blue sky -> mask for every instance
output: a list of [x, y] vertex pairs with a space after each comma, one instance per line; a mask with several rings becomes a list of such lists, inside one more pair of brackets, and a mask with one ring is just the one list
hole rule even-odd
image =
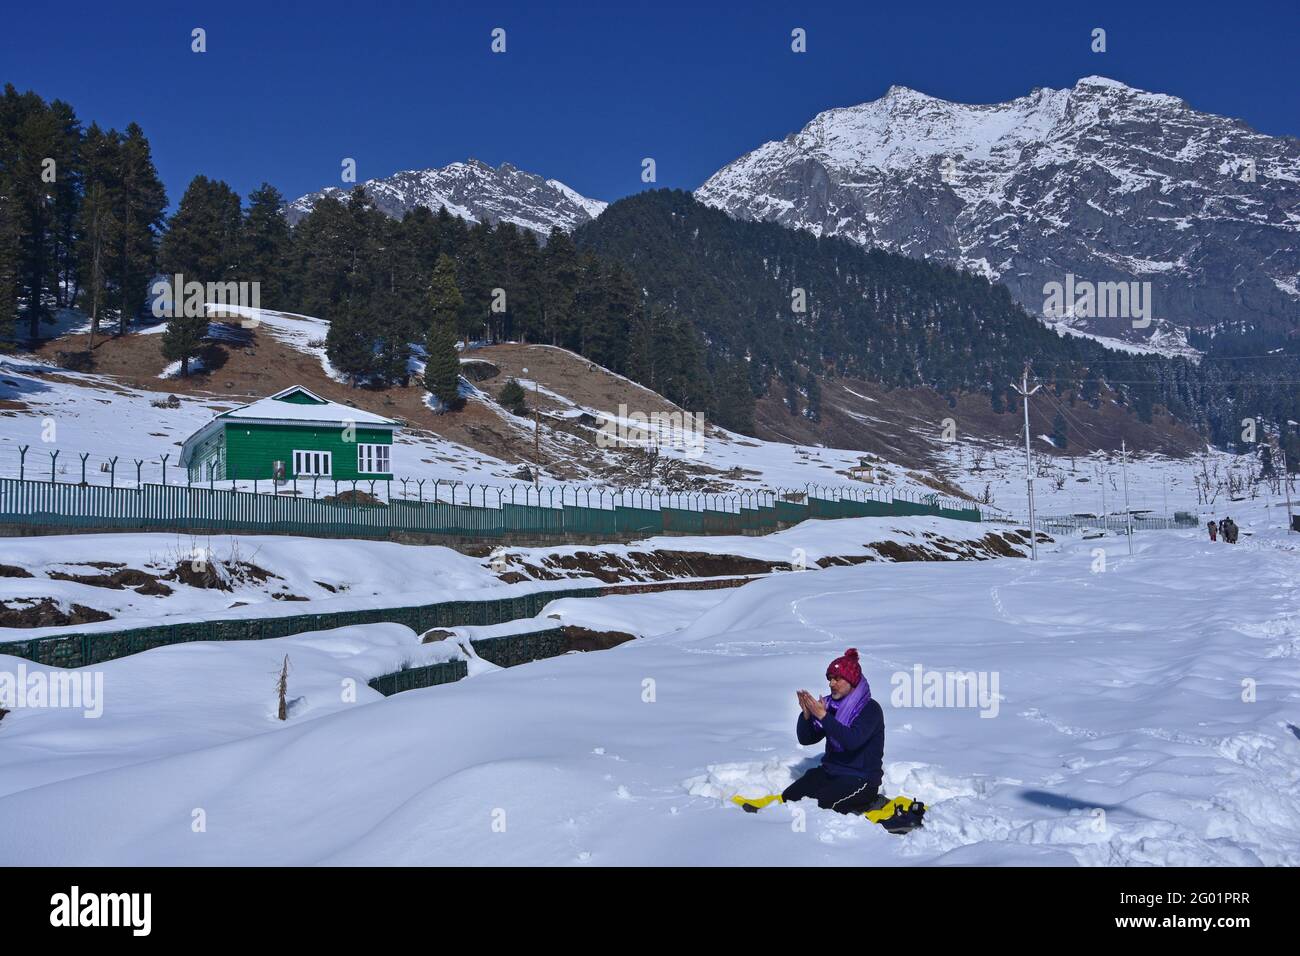
[[[962, 102], [993, 102], [1022, 95], [1037, 86], [1062, 87], [1092, 73], [1181, 97], [1198, 109], [1240, 117], [1264, 133], [1300, 135], [1296, 47], [1300, 32], [1300, 4], [1294, 3], [956, 3], [947, 1], [820, 3], [382, 3], [169, 2], [77, 3], [60, 4], [55, 23], [48, 4], [11, 5], [0, 41], [0, 80], [71, 102], [82, 119], [120, 127], [135, 119], [146, 131], [173, 204], [196, 172], [223, 179], [244, 195], [265, 179], [291, 197], [338, 182], [341, 158], [355, 157], [361, 179], [475, 157], [495, 165], [503, 161], [565, 182], [586, 195], [611, 200], [641, 189], [641, 158], [656, 158], [659, 186], [693, 188], [723, 164], [765, 141], [799, 129], [818, 111], [877, 98], [893, 83]], [[790, 52], [790, 31], [807, 30], [808, 53]], [[1107, 29], [1107, 53], [1090, 52], [1092, 28]], [[206, 29], [208, 52], [191, 53], [190, 30]], [[506, 29], [507, 53], [490, 53], [491, 30]]]

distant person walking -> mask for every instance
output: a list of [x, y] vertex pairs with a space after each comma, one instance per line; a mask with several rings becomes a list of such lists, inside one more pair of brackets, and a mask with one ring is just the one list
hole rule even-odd
[[1218, 529], [1218, 524], [1213, 520], [1209, 521], [1207, 526], [1210, 540], [1214, 543], [1217, 539]]

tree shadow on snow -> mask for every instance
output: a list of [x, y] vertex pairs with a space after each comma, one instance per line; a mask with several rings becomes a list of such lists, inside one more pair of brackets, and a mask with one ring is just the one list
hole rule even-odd
[[1099, 809], [1108, 814], [1118, 813], [1145, 819], [1151, 819], [1144, 814], [1139, 813], [1120, 804], [1109, 804], [1081, 801], [1067, 796], [1039, 790], [1026, 790], [1019, 793], [1018, 797], [1028, 803], [1064, 812], [1075, 810], [1088, 811]]

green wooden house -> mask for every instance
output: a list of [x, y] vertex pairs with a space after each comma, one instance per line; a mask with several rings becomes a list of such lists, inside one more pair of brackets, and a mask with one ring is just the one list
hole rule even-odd
[[393, 478], [392, 445], [397, 422], [359, 409], [324, 399], [302, 387], [296, 386], [218, 415], [183, 442], [181, 465], [187, 468], [191, 481], [275, 479], [290, 481], [295, 479], [386, 480]]

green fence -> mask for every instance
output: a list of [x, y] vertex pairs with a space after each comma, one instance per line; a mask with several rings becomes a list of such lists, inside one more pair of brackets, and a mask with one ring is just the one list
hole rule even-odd
[[[600, 505], [576, 504], [579, 492], [586, 490], [588, 503], [596, 490], [571, 489], [575, 504], [566, 502], [563, 489], [559, 506], [505, 502], [503, 489], [496, 489], [496, 505], [488, 504], [488, 487], [479, 486], [482, 505], [391, 498], [387, 501], [332, 500], [184, 485], [147, 484], [129, 487], [0, 478], [0, 524], [45, 530], [150, 530], [297, 534], [311, 536], [390, 538], [405, 535], [430, 535], [490, 539], [516, 535], [538, 537], [576, 535], [595, 538], [668, 533], [691, 534], [765, 533], [811, 518], [928, 515], [979, 522], [978, 508], [963, 509], [932, 495], [922, 500], [874, 499], [875, 490], [822, 489], [824, 496], [802, 495], [803, 501], [782, 500], [770, 492], [746, 492], [728, 496], [646, 492], [599, 492]], [[734, 507], [708, 507], [722, 499], [734, 503]], [[646, 500], [676, 502], [647, 508]]]
[[541, 659], [558, 656], [568, 650], [568, 639], [563, 627], [471, 641], [474, 651], [480, 658], [502, 667], [511, 667]]
[[[473, 650], [480, 658], [502, 667], [510, 667], [563, 654], [568, 650], [568, 639], [563, 627], [481, 639], [472, 642]], [[367, 684], [387, 697], [405, 691], [454, 682], [468, 676], [467, 662], [460, 660], [452, 660], [416, 667], [409, 667], [371, 679]]]
[[[436, 627], [497, 624], [538, 615], [548, 602], [569, 597], [594, 597], [610, 592], [605, 584], [592, 586], [537, 591], [515, 597], [474, 601], [447, 601], [425, 605], [258, 618], [240, 618], [176, 624], [161, 624], [112, 632], [71, 634], [0, 643], [0, 652], [60, 668], [75, 668], [103, 662], [161, 646], [200, 641], [257, 640], [285, 637], [305, 632], [376, 623], [396, 623], [406, 625], [419, 634]], [[486, 645], [485, 659], [497, 662], [491, 655], [509, 653], [504, 649], [497, 651], [488, 639], [474, 646]]]
[[460, 660], [453, 660], [417, 667], [408, 668], [374, 678], [368, 681], [368, 685], [386, 697], [405, 691], [458, 681], [468, 675], [467, 662]]
[[[1093, 530], [1126, 533], [1129, 527], [1129, 519], [1123, 514], [1112, 514], [1104, 516], [1082, 515], [1054, 516], [1036, 516], [1035, 522], [1038, 530], [1057, 535]], [[1198, 518], [1192, 516], [1180, 517], [1145, 515], [1131, 517], [1131, 526], [1134, 531], [1165, 530], [1180, 530], [1198, 527], [1200, 523]]]

